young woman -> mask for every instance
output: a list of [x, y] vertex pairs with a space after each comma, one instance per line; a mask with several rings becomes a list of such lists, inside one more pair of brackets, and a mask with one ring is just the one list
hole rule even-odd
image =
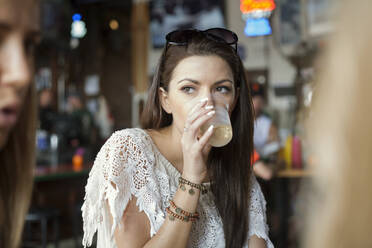
[[33, 178], [36, 118], [35, 105], [35, 97], [32, 84], [33, 48], [38, 39], [39, 33], [39, 20], [38, 3], [34, 0], [0, 0], [0, 7], [0, 167], [1, 171], [0, 176], [0, 247], [8, 247], [13, 248], [18, 246], [23, 226], [24, 217], [28, 207], [32, 186]]
[[[253, 147], [253, 119], [251, 99], [242, 64], [236, 50], [238, 38], [235, 33], [225, 29], [216, 28], [204, 31], [194, 30], [180, 30], [169, 33], [166, 38], [167, 42], [159, 63], [157, 71], [149, 91], [148, 100], [143, 113], [143, 129], [127, 129], [115, 132], [102, 148], [96, 159], [87, 184], [85, 202], [83, 206], [84, 234], [83, 244], [86, 246], [91, 244], [94, 233], [98, 230], [97, 247], [204, 247], [273, 247], [268, 237], [265, 212], [265, 201], [259, 186], [251, 172], [250, 164]], [[230, 143], [220, 148], [211, 147], [208, 142], [214, 131], [213, 126], [203, 133], [200, 128], [214, 116], [216, 106], [228, 106], [233, 132], [233, 137]]]

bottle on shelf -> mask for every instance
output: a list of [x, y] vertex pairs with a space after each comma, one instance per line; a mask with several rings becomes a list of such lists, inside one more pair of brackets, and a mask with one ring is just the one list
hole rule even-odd
[[286, 169], [288, 170], [292, 168], [292, 154], [293, 136], [291, 135], [289, 135], [286, 140], [285, 145], [283, 149], [283, 154], [284, 160], [286, 164]]
[[302, 169], [302, 150], [300, 137], [295, 135], [292, 140], [292, 168], [295, 169]]

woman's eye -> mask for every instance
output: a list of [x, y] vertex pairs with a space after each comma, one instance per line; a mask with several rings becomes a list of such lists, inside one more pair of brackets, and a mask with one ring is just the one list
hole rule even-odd
[[186, 87], [182, 87], [181, 90], [186, 93], [189, 94], [193, 93], [195, 89], [193, 87], [185, 86]]
[[217, 91], [221, 93], [225, 93], [225, 94], [230, 92], [231, 90], [231, 88], [226, 86], [220, 86], [216, 88]]

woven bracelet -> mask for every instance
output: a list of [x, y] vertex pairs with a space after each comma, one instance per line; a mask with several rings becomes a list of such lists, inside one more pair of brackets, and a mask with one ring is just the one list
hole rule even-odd
[[185, 185], [188, 185], [192, 188], [189, 191], [189, 192], [191, 195], [195, 194], [194, 188], [198, 189], [200, 190], [202, 194], [206, 194], [208, 190], [207, 189], [203, 184], [196, 184], [191, 182], [187, 180], [182, 177], [179, 177], [179, 183], [180, 187], [184, 192], [186, 189]]

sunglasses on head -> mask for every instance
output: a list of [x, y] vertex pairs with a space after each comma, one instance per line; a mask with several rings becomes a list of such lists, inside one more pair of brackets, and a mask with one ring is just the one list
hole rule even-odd
[[166, 35], [166, 50], [168, 47], [168, 45], [184, 46], [188, 44], [188, 43], [195, 34], [200, 34], [200, 33], [204, 35], [208, 38], [214, 41], [224, 43], [228, 45], [234, 46], [235, 53], [237, 52], [237, 48], [238, 36], [233, 32], [227, 29], [221, 28], [213, 28], [205, 30], [190, 29], [182, 30], [176, 30], [171, 32]]

